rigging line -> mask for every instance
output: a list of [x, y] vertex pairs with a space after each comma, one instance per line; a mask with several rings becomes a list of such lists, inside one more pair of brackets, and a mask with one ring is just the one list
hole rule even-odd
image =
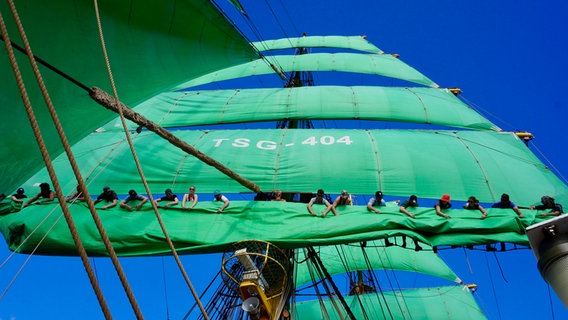
[[550, 287], [550, 285], [547, 285], [548, 296], [549, 300], [549, 304], [550, 304], [552, 320], [556, 319], [555, 318], [554, 309], [553, 305], [551, 292]]
[[[304, 255], [310, 260], [305, 263], [313, 283], [316, 283], [314, 272], [315, 264], [310, 253], [306, 247], [303, 250]], [[325, 316], [326, 319], [330, 319], [327, 309], [323, 300], [323, 296], [320, 292], [318, 285], [313, 286], [315, 292], [318, 299], [318, 302], [320, 306], [320, 310], [322, 311], [322, 316]], [[318, 269], [315, 271], [318, 272], [318, 279], [323, 279], [323, 278]], [[323, 287], [327, 290], [325, 283], [323, 281], [318, 281], [318, 283], [321, 283]], [[330, 301], [332, 298], [330, 295]]]
[[489, 178], [481, 162], [473, 151], [465, 141], [457, 134], [456, 133], [456, 138], [461, 142], [470, 153], [471, 155], [475, 160], [477, 164], [479, 169], [480, 169], [483, 176], [486, 184], [489, 190], [494, 201], [497, 199], [491, 183], [490, 184]]
[[[84, 247], [78, 234], [77, 230], [66, 202], [63, 196], [62, 191], [49, 154], [32, 107], [30, 99], [27, 93], [19, 67], [9, 40], [8, 32], [1, 13], [0, 14], [0, 23], [1, 33], [5, 35], [5, 42], [9, 59], [20, 91], [24, 106], [38, 146], [57, 196], [75, 245], [81, 258], [84, 267], [87, 273], [100, 305], [102, 311], [106, 319], [111, 319], [112, 317], [97, 280], [93, 273]], [[48, 97], [40, 74], [36, 64], [20, 20], [14, 4], [13, 0], [9, 0], [9, 4], [21, 37], [23, 41], [35, 75], [41, 87], [44, 97]], [[57, 132], [61, 132], [60, 127]], [[45, 102], [49, 102], [48, 98]]]
[[[376, 284], [380, 291], [381, 296], [384, 300], [387, 311], [392, 320], [394, 317], [392, 311], [391, 311], [386, 298], [384, 291], [383, 292], [382, 287], [379, 283], [379, 282], [374, 273], [371, 273], [371, 276]], [[361, 248], [364, 259], [368, 269], [373, 271], [372, 263], [371, 263], [367, 253], [363, 246], [361, 244]], [[403, 315], [404, 315], [403, 311], [398, 300], [399, 299], [396, 299], [399, 309]], [[391, 289], [394, 289], [390, 280], [390, 277], [387, 276]], [[385, 274], [387, 274], [386, 270], [385, 269]], [[383, 316], [384, 314], [384, 309], [383, 311]], [[396, 295], [393, 296], [396, 298]]]
[[[68, 80], [79, 87], [88, 92], [90, 91], [90, 88], [76, 79], [65, 73], [59, 69], [50, 64], [44, 60], [35, 55], [32, 55], [33, 59], [37, 62], [51, 70], [57, 74]], [[26, 53], [25, 49], [20, 46], [12, 41], [10, 41], [10, 44], [20, 52], [24, 54], [26, 54]], [[1, 33], [0, 35], [0, 39], [1, 41], [5, 41]]]
[[2, 300], [21, 273], [26, 265], [27, 265], [29, 261], [40, 246], [47, 237], [49, 233], [55, 226], [63, 216], [63, 214], [62, 213], [52, 225], [49, 230], [45, 234], [36, 245], [32, 251], [21, 266], [5, 289], [0, 296], [0, 301]]
[[325, 266], [321, 260], [319, 256], [313, 247], [307, 247], [308, 251], [312, 259], [316, 264], [316, 265], [321, 271], [332, 287], [333, 291], [335, 292], [341, 303], [347, 312], [348, 316], [352, 319], [355, 320], [356, 318], [349, 307], [345, 300], [343, 296], [337, 287], [331, 276], [328, 272]]
[[161, 259], [162, 265], [162, 278], [164, 285], [164, 295], [165, 299], [166, 315], [166, 319], [170, 320], [169, 307], [168, 296], [167, 289], [167, 285], [165, 267], [164, 258], [162, 255]]
[[[390, 281], [390, 276], [389, 278], [388, 273], [385, 269], [385, 274], [387, 278], [392, 289], [395, 290], [395, 289], [399, 291], [401, 295], [404, 305], [407, 310], [409, 310], [408, 304], [404, 296], [403, 290], [393, 269], [392, 265], [393, 265], [389, 254], [386, 254], [386, 253], [388, 249], [387, 247], [378, 247], [378, 246], [374, 248], [384, 268], [385, 265], [383, 261], [383, 255], [379, 254], [379, 250], [382, 250], [387, 261], [389, 268], [392, 272], [396, 284], [395, 288]], [[404, 317], [404, 311], [403, 313], [401, 308], [401, 313]], [[412, 318], [412, 314], [409, 313], [410, 317], [411, 320]], [[399, 309], [400, 307], [400, 303], [397, 304], [399, 304]], [[378, 281], [378, 279], [375, 280]], [[396, 295], [393, 296], [396, 297]], [[397, 301], [398, 302], [398, 298]]]
[[[162, 220], [156, 204], [153, 199], [150, 189], [142, 169], [131, 139], [127, 126], [123, 112], [123, 109], [120, 103], [117, 90], [112, 73], [109, 57], [106, 48], [100, 15], [98, 7], [98, 0], [94, 0], [94, 5], [102, 52], [105, 60], [105, 62], [114, 96], [114, 100], [117, 104], [120, 117], [124, 130], [134, 161], [135, 162], [141, 179], [147, 193], [153, 209], [163, 233], [166, 239], [180, 270], [194, 298], [197, 302], [204, 317], [209, 320], [206, 312], [186, 272]], [[142, 315], [133, 296], [130, 298], [134, 308], [138, 318], [141, 319]]]
[[485, 258], [487, 270], [487, 275], [488, 273], [491, 284], [492, 291], [495, 302], [496, 307], [498, 312], [499, 319], [503, 319], [502, 318], [498, 301], [496, 291], [495, 286], [492, 275], [491, 269], [489, 265], [489, 261], [487, 257], [487, 254], [484, 255]]
[[541, 152], [534, 142], [533, 141], [532, 145], [536, 150], [541, 157], [547, 162], [549, 167], [553, 168], [553, 169], [555, 172], [563, 181], [564, 182], [568, 184], [568, 181], [562, 174], [546, 156], [545, 154]]
[[493, 252], [493, 254], [494, 256], [499, 269], [502, 277], [506, 284], [507, 282], [508, 284], [508, 282], [504, 274], [504, 272], [501, 266], [497, 256], [496, 252]]
[[[200, 299], [204, 298], [203, 297], [207, 292], [213, 284], [218, 277], [220, 276], [222, 271], [220, 269], [215, 276], [209, 283], [200, 296]], [[190, 315], [194, 308], [195, 308], [196, 304], [193, 304], [192, 307], [191, 307], [183, 318], [185, 320]]]

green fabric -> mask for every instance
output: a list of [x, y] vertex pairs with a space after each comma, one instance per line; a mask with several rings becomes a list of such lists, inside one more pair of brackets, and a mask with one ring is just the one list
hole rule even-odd
[[[253, 48], [214, 7], [208, 0], [183, 1], [168, 0], [160, 1], [142, 0], [134, 1], [98, 1], [105, 39], [115, 83], [121, 100], [127, 104], [135, 104], [175, 85], [197, 76], [222, 68], [252, 60], [257, 56]], [[93, 4], [90, 0], [19, 1], [16, 5], [34, 54], [88, 87], [97, 86], [112, 94], [102, 52]], [[0, 193], [10, 193], [26, 181], [29, 175], [42, 167], [43, 163], [29, 124], [3, 42], [0, 51], [0, 111], [7, 116], [2, 123], [2, 143], [0, 147], [0, 179], [3, 188]], [[43, 67], [39, 67], [69, 140], [73, 143], [117, 116], [92, 102], [86, 92]], [[59, 154], [62, 150], [32, 73], [26, 55], [16, 51], [17, 59], [49, 151], [53, 155]], [[13, 42], [22, 45], [6, 1], [0, 3], [0, 10], [7, 24], [9, 35]]]
[[[492, 203], [498, 200], [503, 192], [508, 193], [517, 205], [528, 206], [538, 201], [543, 193], [552, 196], [561, 204], [567, 203], [568, 188], [546, 167], [529, 150], [514, 134], [488, 131], [355, 130], [321, 129], [301, 130], [256, 129], [252, 130], [227, 130], [209, 131], [187, 130], [172, 131], [175, 135], [259, 186], [265, 193], [277, 189], [287, 192], [314, 192], [321, 187], [329, 194], [338, 194], [343, 188], [354, 194], [371, 194], [380, 189], [387, 195], [405, 198], [414, 193], [420, 198], [438, 199], [443, 193], [449, 193], [453, 200], [465, 200], [473, 194], [482, 202]], [[219, 188], [223, 193], [251, 192], [216, 169], [187, 154], [151, 132], [145, 131], [134, 135], [133, 142], [152, 193], [161, 193], [168, 187], [178, 193], [186, 191], [189, 185], [197, 185], [197, 193], [210, 193]], [[125, 194], [131, 189], [142, 190], [141, 180], [123, 135], [111, 131], [92, 134], [73, 148], [76, 159], [88, 183], [90, 194], [99, 194], [104, 186], [110, 186], [120, 194]], [[62, 157], [53, 162], [65, 194], [72, 194], [76, 184], [67, 160]], [[42, 171], [30, 178], [23, 186], [29, 193], [39, 183], [49, 180], [46, 172]], [[531, 186], [519, 189], [520, 185]]]
[[[286, 119], [337, 119], [397, 121], [404, 122], [425, 123], [481, 130], [499, 130], [499, 128], [470, 108], [446, 89], [415, 87], [410, 88], [357, 86], [353, 87], [331, 86], [318, 86], [312, 87], [193, 91], [164, 92], [135, 107], [135, 111], [164, 127], [176, 127], [263, 121], [276, 121]], [[108, 130], [122, 130], [122, 123], [118, 119], [104, 127]], [[139, 125], [129, 122], [129, 128], [136, 129]]]
[[[397, 207], [383, 207], [380, 214], [368, 213], [366, 206], [344, 206], [338, 208], [339, 216], [330, 215], [325, 218], [310, 216], [305, 203], [232, 201], [222, 214], [215, 214], [221, 203], [212, 201], [202, 196], [199, 203], [191, 211], [183, 210], [180, 205], [170, 209], [160, 208], [161, 215], [169, 235], [179, 253], [200, 253], [223, 252], [229, 244], [240, 240], [259, 239], [273, 243], [282, 249], [358, 242], [402, 235], [406, 235], [430, 246], [449, 245], [472, 245], [499, 242], [507, 242], [528, 246], [528, 240], [525, 234], [525, 227], [541, 221], [534, 210], [523, 210], [525, 218], [521, 219], [510, 209], [488, 209], [488, 218], [481, 220], [479, 211], [455, 210], [445, 211], [453, 217], [448, 219], [436, 215], [434, 209], [421, 207], [410, 209], [417, 217], [413, 219], [399, 212]], [[0, 216], [0, 230], [4, 236], [10, 249], [15, 250], [24, 239], [29, 238], [17, 251], [23, 253], [30, 253], [40, 241], [41, 243], [36, 254], [49, 255], [77, 255], [67, 224], [61, 216], [61, 210], [56, 203], [31, 206], [15, 213]], [[99, 210], [102, 222], [118, 255], [125, 256], [167, 254], [170, 250], [162, 231], [149, 204], [145, 204], [140, 211], [129, 212], [117, 206], [107, 210]], [[91, 255], [107, 255], [85, 203], [75, 203], [70, 209], [86, 250]], [[323, 212], [324, 205], [314, 207], [315, 212]], [[97, 204], [97, 208], [104, 206], [105, 202]], [[40, 240], [47, 234], [46, 240]], [[37, 231], [32, 231], [41, 224]]]
[[241, 78], [250, 76], [270, 74], [276, 73], [270, 65], [271, 63], [284, 72], [301, 71], [333, 71], [352, 72], [366, 74], [371, 74], [399, 79], [432, 87], [437, 87], [439, 86], [416, 70], [393, 56], [386, 54], [331, 53], [311, 53], [313, 54], [295, 55], [284, 55], [266, 56], [265, 59], [258, 59], [254, 61], [210, 73], [177, 86], [177, 89], [183, 89], [225, 80]]
[[[382, 242], [374, 241], [368, 241], [364, 249], [359, 245], [344, 245], [319, 247], [315, 248], [324, 264], [328, 273], [332, 275], [355, 271], [374, 270], [397, 270], [423, 273], [459, 283], [461, 281], [457, 276], [440, 258], [437, 254], [433, 253], [429, 247], [423, 246], [425, 250], [415, 253], [412, 241], [408, 241], [408, 249], [403, 248], [396, 246], [384, 247]], [[299, 287], [314, 280], [310, 274], [307, 263], [301, 263], [297, 265], [295, 276], [295, 287]], [[304, 261], [307, 254], [300, 250], [296, 261]], [[369, 261], [371, 268], [368, 267], [367, 258]]]
[[338, 48], [349, 49], [372, 53], [382, 54], [384, 52], [361, 36], [304, 36], [306, 37], [289, 38], [252, 42], [253, 46], [262, 52], [265, 51], [296, 48], [319, 48], [323, 47], [330, 48]]
[[[351, 310], [357, 319], [461, 319], [487, 319], [473, 297], [469, 290], [463, 286], [448, 286], [446, 287], [426, 288], [388, 292], [381, 294], [369, 294], [357, 296], [348, 296], [344, 297]], [[321, 319], [341, 319], [330, 300], [324, 298], [323, 302], [327, 315], [323, 313], [321, 302], [318, 300], [295, 303], [294, 319], [302, 320]], [[335, 299], [337, 305], [341, 305], [338, 299]], [[342, 315], [346, 317], [347, 313], [343, 311]]]

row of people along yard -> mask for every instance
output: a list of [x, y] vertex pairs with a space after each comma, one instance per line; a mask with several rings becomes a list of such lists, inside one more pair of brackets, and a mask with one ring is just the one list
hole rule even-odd
[[[139, 210], [149, 200], [146, 196], [139, 194], [133, 189], [129, 190], [127, 197], [119, 202], [118, 194], [106, 185], [103, 191], [95, 200], [95, 204], [103, 201], [107, 203], [100, 208], [104, 210], [118, 205], [127, 211]], [[48, 183], [41, 183], [40, 192], [31, 198], [24, 202], [27, 197], [23, 188], [19, 188], [11, 197], [11, 205], [6, 208], [0, 208], [0, 212], [6, 213], [18, 211], [21, 207], [53, 201], [55, 196]], [[313, 204], [325, 205], [326, 207], [320, 217], [324, 217], [331, 211], [334, 215], [338, 215], [336, 208], [343, 205], [353, 205], [353, 201], [349, 193], [344, 189], [331, 204], [326, 198], [324, 191], [320, 188], [314, 197], [309, 200], [307, 207], [308, 212], [314, 216], [318, 216], [313, 209]], [[562, 205], [555, 202], [554, 198], [545, 195], [541, 199], [541, 205], [532, 206], [527, 209], [550, 211], [539, 214], [539, 216], [557, 216], [563, 213]], [[165, 208], [176, 206], [180, 203], [177, 195], [168, 188], [163, 196], [154, 200], [157, 207], [163, 206]], [[509, 194], [502, 194], [500, 200], [492, 204], [492, 208], [512, 209], [520, 218], [524, 217], [518, 206], [510, 200]], [[196, 206], [199, 198], [196, 192], [195, 186], [190, 186], [187, 193], [182, 197], [181, 208], [190, 210]], [[437, 215], [446, 218], [452, 217], [443, 211], [452, 208], [450, 194], [444, 194], [434, 205]], [[412, 195], [402, 203], [398, 200], [394, 201], [399, 207], [399, 211], [415, 219], [414, 214], [406, 209], [410, 207], [419, 207], [417, 195]], [[382, 191], [377, 191], [367, 204], [368, 211], [380, 214], [379, 208], [386, 205]], [[463, 208], [467, 210], [477, 210], [481, 212], [481, 219], [485, 219], [488, 214], [475, 196], [470, 196]], [[221, 214], [230, 204], [230, 200], [217, 189], [214, 193], [214, 201], [223, 202], [222, 206], [216, 212]], [[256, 195], [255, 200], [285, 201], [281, 191], [277, 190], [269, 197]], [[68, 202], [85, 201], [83, 193], [78, 187], [75, 193], [67, 198]]]

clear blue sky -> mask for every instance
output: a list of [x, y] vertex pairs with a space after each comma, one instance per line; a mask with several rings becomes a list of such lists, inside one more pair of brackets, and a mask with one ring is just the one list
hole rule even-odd
[[[298, 0], [276, 1], [272, 4], [278, 20], [271, 15], [264, 2], [242, 0], [252, 20], [265, 39], [283, 37], [282, 27], [288, 36], [297, 36], [305, 31], [309, 35], [367, 35], [369, 40], [386, 52], [400, 54], [402, 60], [414, 67], [443, 87], [460, 87], [463, 91], [463, 97], [478, 106], [487, 117], [505, 130], [528, 130], [536, 136], [531, 145], [532, 150], [556, 168], [560, 175], [568, 175], [568, 164], [564, 139], [568, 102], [568, 61], [565, 56], [568, 51], [568, 3], [559, 0], [545, 1], [388, 1], [354, 0], [348, 1]], [[478, 283], [477, 301], [490, 319], [568, 319], [568, 312], [546, 285], [539, 275], [533, 253], [528, 250], [500, 253], [456, 250], [443, 252], [442, 256], [466, 283]], [[0, 303], [0, 319], [101, 319], [102, 315], [79, 258], [34, 256]], [[181, 318], [193, 300], [171, 257], [159, 258], [129, 258], [120, 260], [147, 319], [166, 319], [168, 311], [171, 319]], [[134, 318], [110, 263], [103, 259], [95, 259], [95, 267], [115, 319], [129, 319]], [[184, 256], [183, 261], [194, 284], [200, 292], [220, 267], [221, 256]], [[0, 270], [0, 289], [4, 290], [27, 256], [18, 255]], [[1, 262], [10, 254], [5, 245], [0, 244], [0, 258]]]

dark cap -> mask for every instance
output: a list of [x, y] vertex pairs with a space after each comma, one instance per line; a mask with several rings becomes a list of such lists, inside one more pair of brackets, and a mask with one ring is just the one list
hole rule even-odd
[[17, 189], [17, 193], [19, 194], [23, 194], [24, 193], [24, 189], [20, 187], [20, 188]]
[[409, 197], [409, 201], [412, 202], [417, 202], [417, 197], [416, 195], [412, 195]]
[[168, 187], [165, 191], [166, 195], [168, 193], [173, 193], [171, 189], [169, 188]]
[[510, 199], [508, 194], [503, 193], [501, 196], [501, 201], [509, 201], [509, 199]]
[[106, 186], [103, 188], [103, 191], [110, 191], [110, 187]]
[[383, 196], [383, 195], [382, 191], [377, 191], [375, 194], [376, 198], [382, 198]]
[[137, 194], [135, 190], [134, 189], [130, 189], [132, 190], [129, 190], [128, 194], [131, 196], [136, 196]]

